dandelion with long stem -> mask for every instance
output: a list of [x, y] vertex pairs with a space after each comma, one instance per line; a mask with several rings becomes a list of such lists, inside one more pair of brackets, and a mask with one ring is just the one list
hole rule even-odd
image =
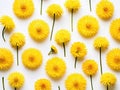
[[52, 18], [53, 18], [52, 28], [50, 36], [50, 40], [52, 40], [53, 32], [54, 30], [55, 20], [61, 17], [63, 13], [63, 11], [60, 5], [56, 4], [54, 4], [50, 5], [47, 9], [47, 14]]
[[52, 45], [48, 54], [48, 55], [52, 54], [56, 54], [58, 52], [57, 48], [53, 45]]
[[1, 17], [0, 18], [0, 22], [3, 26], [2, 35], [2, 37], [5, 43], [5, 40], [6, 42], [4, 34], [6, 33], [4, 32], [8, 32], [8, 33], [12, 31], [15, 27], [14, 21], [13, 21], [11, 17], [7, 16], [3, 16]]
[[99, 58], [100, 62], [100, 70], [101, 76], [103, 72], [102, 65], [102, 55], [101, 54], [102, 50], [104, 50], [108, 48], [109, 44], [108, 40], [104, 37], [97, 37], [94, 41], [94, 47], [99, 50], [99, 56], [100, 60]]
[[76, 66], [78, 58], [83, 59], [87, 53], [86, 47], [84, 43], [78, 42], [74, 42], [71, 47], [70, 51], [71, 53], [75, 58], [74, 68], [76, 68]]
[[20, 47], [21, 48], [25, 43], [25, 36], [21, 33], [17, 32], [17, 33], [12, 34], [10, 38], [10, 42], [11, 46], [17, 49], [17, 65], [19, 65], [19, 51], [18, 53]]
[[64, 50], [64, 57], [66, 57], [66, 51], [65, 44], [69, 42], [71, 38], [70, 32], [68, 30], [62, 29], [58, 31], [55, 35], [55, 40], [58, 44], [63, 46]]
[[69, 11], [71, 14], [71, 31], [73, 32], [74, 27], [73, 26], [73, 14], [78, 11], [81, 5], [80, 6], [80, 1], [78, 0], [66, 0], [65, 5], [65, 6]]
[[91, 90], [94, 90], [93, 85], [92, 76], [95, 75], [98, 70], [98, 66], [96, 62], [93, 60], [87, 60], [83, 63], [82, 68], [83, 72], [90, 77], [91, 85]]

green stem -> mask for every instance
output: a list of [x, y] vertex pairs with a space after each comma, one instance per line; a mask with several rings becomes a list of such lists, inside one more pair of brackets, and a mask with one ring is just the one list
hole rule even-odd
[[66, 52], [65, 43], [63, 43], [64, 53], [64, 57], [66, 57]]
[[58, 86], [58, 90], [60, 90], [60, 86]]
[[5, 43], [5, 40], [6, 42], [4, 34], [5, 32], [5, 28], [6, 30], [5, 25], [2, 31], [2, 37]]
[[109, 90], [109, 86], [107, 84], [107, 90]]
[[93, 86], [92, 79], [92, 75], [90, 75], [91, 87], [92, 90], [93, 90]]
[[2, 82], [3, 90], [5, 90], [4, 79], [4, 77], [2, 77]]
[[77, 61], [77, 57], [75, 57], [74, 69], [75, 68], [76, 68]]
[[41, 0], [40, 11], [41, 16], [42, 14], [42, 10], [43, 4], [43, 0]]
[[53, 30], [54, 30], [55, 20], [55, 15], [54, 13], [53, 19], [52, 30], [51, 31], [50, 40], [52, 40]]
[[19, 51], [19, 47], [17, 45], [17, 66], [19, 66], [19, 54], [18, 49]]
[[73, 8], [71, 11], [71, 30], [73, 33]]
[[17, 88], [14, 89], [17, 90]]
[[101, 74], [101, 76], [103, 72], [102, 68], [102, 64], [101, 55], [101, 47], [100, 50], [100, 64]]
[[53, 53], [51, 49], [48, 54], [49, 55]]
[[89, 5], [90, 11], [92, 11], [91, 2], [91, 0], [89, 0]]

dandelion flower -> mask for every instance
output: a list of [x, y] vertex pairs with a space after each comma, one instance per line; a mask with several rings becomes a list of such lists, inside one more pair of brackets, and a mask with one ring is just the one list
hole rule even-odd
[[82, 75], [77, 73], [72, 73], [74, 74], [69, 75], [65, 81], [65, 84], [66, 90], [86, 90], [86, 80]]
[[74, 66], [76, 69], [77, 58], [84, 58], [87, 53], [87, 50], [85, 44], [80, 42], [74, 42], [71, 47], [70, 50], [71, 54], [75, 57], [75, 62]]
[[71, 29], [73, 32], [73, 13], [77, 11], [79, 10], [77, 9], [79, 9], [81, 5], [80, 6], [80, 1], [78, 0], [66, 0], [65, 5], [65, 6], [71, 13]]
[[59, 45], [63, 45], [64, 51], [64, 55], [66, 58], [66, 51], [65, 44], [69, 42], [71, 38], [70, 32], [68, 30], [62, 29], [58, 31], [55, 35], [55, 40]]
[[46, 64], [46, 68], [45, 66], [46, 70], [46, 73], [51, 77], [54, 79], [59, 79], [65, 74], [66, 70], [66, 64], [65, 63], [61, 58], [57, 57], [52, 57], [54, 58], [49, 59]]
[[111, 73], [106, 73], [102, 74], [102, 75], [100, 79], [101, 84], [105, 85], [107, 88], [107, 90], [108, 90], [109, 87], [114, 85], [115, 84], [117, 80], [115, 75]]
[[25, 37], [22, 33], [18, 32], [17, 32], [13, 34], [12, 34], [10, 38], [10, 42], [11, 46], [17, 49], [17, 65], [19, 65], [19, 61], [18, 50], [20, 48], [23, 46], [24, 46], [25, 42]]
[[93, 44], [96, 49], [99, 49], [100, 55], [100, 63], [101, 75], [103, 73], [102, 69], [102, 65], [101, 52], [103, 48], [104, 50], [108, 48], [109, 44], [108, 40], [104, 37], [98, 37], [94, 40], [94, 44]]
[[4, 27], [2, 31], [2, 37], [5, 42], [5, 38], [4, 35], [5, 31], [10, 32], [15, 28], [15, 26], [14, 22], [11, 17], [5, 15], [5, 16], [0, 17], [0, 22], [3, 26]]
[[51, 87], [51, 82], [49, 80], [45, 79], [40, 79], [36, 81], [35, 84], [35, 90], [52, 90]]
[[78, 32], [83, 36], [87, 38], [92, 37], [97, 33], [99, 28], [99, 24], [96, 18], [92, 16], [86, 15], [88, 16], [85, 16], [80, 19], [79, 20], [77, 25], [78, 29]]
[[[13, 55], [10, 50], [9, 50], [5, 48], [0, 48], [0, 70], [4, 71], [2, 70], [8, 70], [10, 67], [11, 69], [11, 67], [13, 63]], [[5, 90], [4, 79], [4, 77], [2, 77], [2, 82], [3, 90]]]
[[92, 76], [95, 75], [98, 69], [98, 67], [97, 63], [93, 60], [87, 60], [83, 63], [82, 68], [84, 73], [90, 76], [91, 84], [91, 86], [92, 90], [93, 90]]
[[108, 53], [106, 57], [108, 66], [112, 69], [118, 71], [120, 71], [120, 49], [119, 48], [115, 48], [110, 51]]
[[24, 19], [29, 17], [33, 14], [34, 10], [34, 5], [32, 0], [14, 0], [13, 7], [14, 14], [18, 17]]
[[36, 69], [41, 65], [42, 61], [42, 55], [40, 51], [34, 48], [30, 48], [26, 50], [22, 53], [22, 62], [24, 66], [30, 69]]
[[58, 52], [56, 47], [53, 45], [52, 45], [50, 50], [48, 54], [49, 55], [55, 53], [56, 54]]
[[60, 5], [56, 4], [54, 4], [50, 5], [47, 9], [47, 14], [52, 18], [53, 18], [52, 30], [51, 31], [50, 40], [52, 40], [53, 30], [54, 30], [55, 20], [61, 17], [63, 13], [63, 11]]
[[113, 3], [108, 0], [102, 0], [97, 4], [96, 8], [96, 12], [98, 16], [102, 19], [106, 20], [110, 19], [113, 15], [114, 11], [114, 8]]
[[113, 38], [119, 41], [120, 41], [120, 18], [113, 20], [110, 26], [110, 33]]
[[29, 34], [33, 39], [39, 42], [44, 40], [48, 37], [49, 33], [49, 28], [48, 24], [44, 21], [39, 19], [35, 20], [34, 20], [30, 23], [28, 28]]
[[11, 73], [8, 77], [8, 83], [9, 83], [11, 87], [15, 88], [15, 90], [18, 88], [21, 88], [23, 86], [24, 82], [24, 78], [23, 74], [22, 74], [18, 72], [15, 72]]

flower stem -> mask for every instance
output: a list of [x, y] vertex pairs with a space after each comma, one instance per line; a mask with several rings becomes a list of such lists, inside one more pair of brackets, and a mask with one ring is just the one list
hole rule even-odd
[[109, 90], [109, 86], [107, 84], [107, 90]]
[[17, 90], [17, 88], [14, 89]]
[[71, 11], [71, 30], [73, 33], [73, 8]]
[[53, 19], [52, 30], [51, 31], [50, 40], [52, 40], [53, 31], [55, 23], [55, 15], [54, 13]]
[[3, 90], [5, 90], [4, 79], [4, 77], [2, 77], [2, 82]]
[[51, 49], [48, 54], [49, 55], [53, 53]]
[[60, 90], [60, 86], [58, 86], [58, 90]]
[[41, 0], [41, 1], [40, 5], [41, 3], [40, 8], [40, 13], [42, 16], [42, 12], [43, 0]]
[[64, 57], [66, 57], [66, 52], [65, 43], [63, 43], [64, 53]]
[[17, 45], [17, 66], [19, 66], [19, 54], [18, 49], [19, 51], [19, 47]]
[[75, 68], [76, 68], [77, 61], [77, 57], [75, 57], [74, 69]]
[[5, 41], [6, 41], [4, 36], [5, 30], [6, 29], [4, 25], [4, 27], [2, 31], [2, 37], [5, 43]]
[[92, 90], [93, 90], [93, 86], [92, 79], [92, 75], [90, 75], [91, 87]]
[[100, 49], [100, 64], [101, 74], [101, 76], [103, 72], [102, 68], [102, 64], [101, 55], [101, 46]]
[[89, 4], [90, 12], [92, 11], [91, 2], [91, 0], [89, 0]]

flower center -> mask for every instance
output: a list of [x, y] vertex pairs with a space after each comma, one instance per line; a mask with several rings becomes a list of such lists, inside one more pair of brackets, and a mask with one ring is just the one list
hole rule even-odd
[[45, 83], [44, 85], [43, 83], [41, 86], [42, 89], [45, 89], [46, 87]]
[[29, 59], [30, 62], [33, 62], [34, 61], [34, 57], [32, 56], [30, 56]]
[[88, 68], [90, 70], [94, 67], [91, 65], [89, 65]]
[[56, 66], [54, 66], [53, 69], [55, 72], [58, 72], [59, 68]]
[[24, 5], [22, 5], [21, 8], [22, 11], [25, 11], [26, 10], [26, 6]]
[[120, 58], [119, 57], [115, 57], [114, 61], [117, 65], [118, 64], [120, 63]]
[[14, 80], [15, 84], [16, 83], [19, 81], [16, 77]]
[[75, 89], [76, 87], [77, 89], [79, 85], [76, 81], [74, 84]]
[[81, 49], [80, 47], [77, 47], [76, 53], [78, 53], [82, 50]]
[[91, 29], [91, 24], [86, 24], [86, 28], [88, 29]]
[[5, 61], [6, 60], [2, 57], [0, 57], [0, 63], [4, 63]]
[[39, 28], [35, 30], [38, 32], [36, 33], [40, 34], [41, 33], [41, 29]]
[[108, 12], [108, 8], [106, 7], [103, 8], [104, 12]]

